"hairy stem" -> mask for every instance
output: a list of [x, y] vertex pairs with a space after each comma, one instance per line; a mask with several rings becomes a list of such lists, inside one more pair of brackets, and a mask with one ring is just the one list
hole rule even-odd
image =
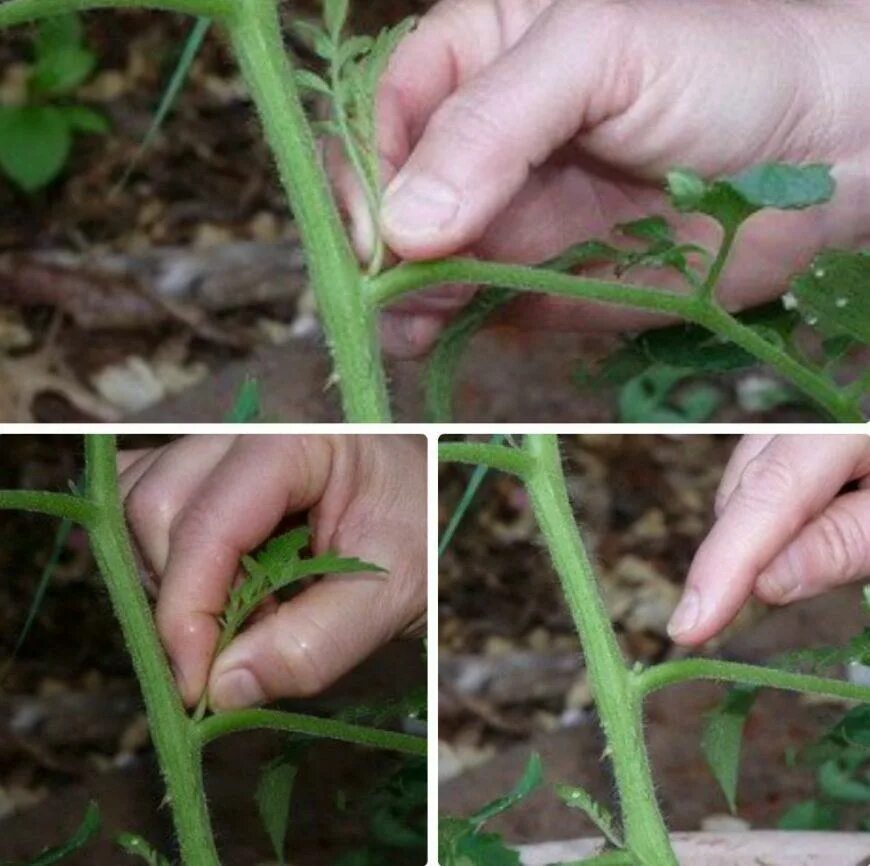
[[188, 717], [180, 700], [169, 665], [155, 628], [151, 611], [140, 581], [129, 539], [117, 481], [116, 446], [113, 436], [93, 435], [86, 439], [87, 478], [86, 493], [98, 512], [90, 527], [91, 544], [124, 636], [142, 692], [152, 738], [164, 778], [184, 866], [219, 866], [205, 800], [201, 764], [201, 744], [193, 723]]
[[69, 520], [87, 526], [96, 519], [98, 512], [94, 504], [82, 497], [66, 494], [36, 491], [0, 491], [0, 510], [20, 510]]
[[839, 422], [860, 423], [864, 419], [855, 397], [825, 376], [802, 364], [784, 349], [766, 340], [759, 333], [744, 325], [708, 297], [697, 294], [687, 296], [664, 290], [555, 272], [541, 268], [456, 258], [438, 261], [400, 265], [367, 282], [371, 303], [381, 306], [421, 288], [453, 283], [471, 283], [484, 286], [511, 288], [644, 310], [697, 324], [742, 348], [760, 361], [767, 364]]
[[196, 725], [201, 743], [206, 744], [220, 737], [246, 730], [269, 729], [346, 742], [414, 755], [425, 756], [427, 749], [426, 738], [357, 725], [335, 720], [275, 710], [259, 709], [250, 709], [216, 714], [204, 719]]
[[376, 332], [376, 312], [364, 297], [363, 278], [334, 202], [316, 150], [315, 142], [294, 81], [292, 66], [283, 45], [276, 0], [234, 0], [237, 11], [226, 24], [235, 55], [256, 106], [283, 185], [292, 207], [308, 259], [310, 277], [333, 358], [347, 422], [389, 422], [390, 416], [389, 400]]
[[439, 444], [439, 460], [475, 465], [484, 465], [489, 467], [525, 478], [533, 467], [533, 461], [525, 451], [513, 447], [493, 444], [458, 442], [448, 442]]
[[619, 795], [626, 847], [643, 866], [678, 866], [657, 802], [643, 733], [641, 700], [622, 654], [570, 506], [556, 437], [548, 435], [527, 435], [524, 448], [534, 463], [525, 480], [536, 518], [561, 581], [563, 591], [582, 644], [592, 691], [608, 745]]
[[634, 675], [636, 688], [644, 696], [665, 687], [683, 682], [702, 679], [745, 684], [870, 703], [870, 687], [834, 679], [802, 674], [754, 665], [709, 659], [694, 658], [663, 663]]

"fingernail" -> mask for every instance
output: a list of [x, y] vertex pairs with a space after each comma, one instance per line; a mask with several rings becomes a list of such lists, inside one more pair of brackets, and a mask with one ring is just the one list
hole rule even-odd
[[211, 704], [216, 709], [225, 710], [242, 709], [263, 703], [266, 698], [265, 694], [257, 679], [251, 671], [245, 668], [235, 668], [219, 676], [211, 690]]
[[382, 219], [385, 226], [397, 235], [413, 235], [430, 233], [443, 228], [453, 220], [459, 209], [460, 202], [456, 190], [431, 176], [412, 174], [404, 177], [400, 174], [388, 188], [383, 208]]
[[693, 630], [700, 620], [701, 608], [701, 598], [699, 592], [693, 588], [688, 588], [685, 592], [682, 599], [672, 615], [667, 628], [668, 634], [672, 637], [677, 637]]

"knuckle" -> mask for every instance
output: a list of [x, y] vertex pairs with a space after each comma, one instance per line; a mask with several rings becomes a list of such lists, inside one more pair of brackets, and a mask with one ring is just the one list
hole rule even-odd
[[743, 504], [756, 508], [764, 508], [777, 507], [798, 493], [798, 479], [794, 468], [778, 457], [765, 455], [751, 460], [745, 468], [734, 494]]
[[168, 532], [179, 505], [173, 492], [164, 484], [153, 483], [146, 478], [139, 481], [130, 492], [125, 503], [125, 508], [129, 521], [137, 532], [151, 534], [161, 532]]
[[472, 89], [460, 91], [448, 98], [431, 120], [430, 127], [436, 135], [442, 135], [454, 142], [457, 148], [473, 148], [478, 150], [502, 143], [511, 136], [494, 114], [490, 108], [491, 102], [489, 95], [480, 85]]
[[865, 529], [852, 512], [845, 508], [839, 508], [834, 504], [816, 520], [816, 532], [822, 564], [827, 566], [835, 578], [844, 581], [859, 574], [867, 555], [868, 542]]

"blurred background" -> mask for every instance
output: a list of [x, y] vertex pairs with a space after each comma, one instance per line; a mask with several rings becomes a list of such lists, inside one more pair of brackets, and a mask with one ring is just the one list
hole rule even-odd
[[[600, 802], [610, 803], [613, 791], [580, 648], [522, 486], [511, 476], [489, 473], [440, 561], [439, 606], [439, 765], [441, 814], [465, 816], [513, 788], [533, 750], [541, 754], [547, 781], [583, 786]], [[713, 496], [737, 437], [709, 435], [598, 435], [561, 437], [571, 499], [627, 659], [649, 664], [686, 655], [667, 638], [666, 627], [695, 551], [712, 522]], [[671, 830], [685, 831], [798, 826], [808, 829], [866, 826], [870, 796], [844, 807], [811, 766], [792, 766], [794, 756], [823, 735], [843, 714], [843, 703], [764, 691], [747, 723], [736, 816], [732, 814], [699, 749], [704, 715], [720, 703], [724, 689], [709, 683], [692, 683], [656, 693], [647, 702], [647, 735], [662, 808]], [[768, 610], [753, 601], [721, 637], [702, 651], [735, 661], [764, 663], [788, 649], [843, 644], [865, 627], [867, 614], [860, 605], [860, 589], [855, 587], [787, 608]], [[566, 809], [546, 785], [523, 803], [486, 825], [514, 844], [599, 835], [579, 811]], [[440, 518], [443, 531], [468, 484], [470, 469], [448, 464], [440, 469]]]

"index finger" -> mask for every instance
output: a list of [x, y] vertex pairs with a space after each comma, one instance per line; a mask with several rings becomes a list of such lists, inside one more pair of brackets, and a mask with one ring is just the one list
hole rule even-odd
[[287, 512], [306, 510], [318, 502], [328, 483], [332, 459], [329, 436], [245, 436], [239, 438], [177, 516], [170, 531], [169, 555], [162, 579], [156, 614], [159, 632], [172, 661], [185, 703], [192, 705], [202, 696], [220, 631], [218, 620], [224, 609], [230, 587], [237, 574], [241, 557], [266, 540]]
[[693, 645], [701, 643], [721, 631], [735, 616], [751, 594], [757, 577], [774, 557], [795, 535], [809, 519], [821, 511], [836, 496], [843, 486], [866, 470], [867, 454], [866, 437], [854, 435], [779, 435], [772, 440], [745, 467], [739, 481], [709, 534], [698, 550], [689, 572], [686, 589], [669, 627], [670, 634], [679, 643]]

